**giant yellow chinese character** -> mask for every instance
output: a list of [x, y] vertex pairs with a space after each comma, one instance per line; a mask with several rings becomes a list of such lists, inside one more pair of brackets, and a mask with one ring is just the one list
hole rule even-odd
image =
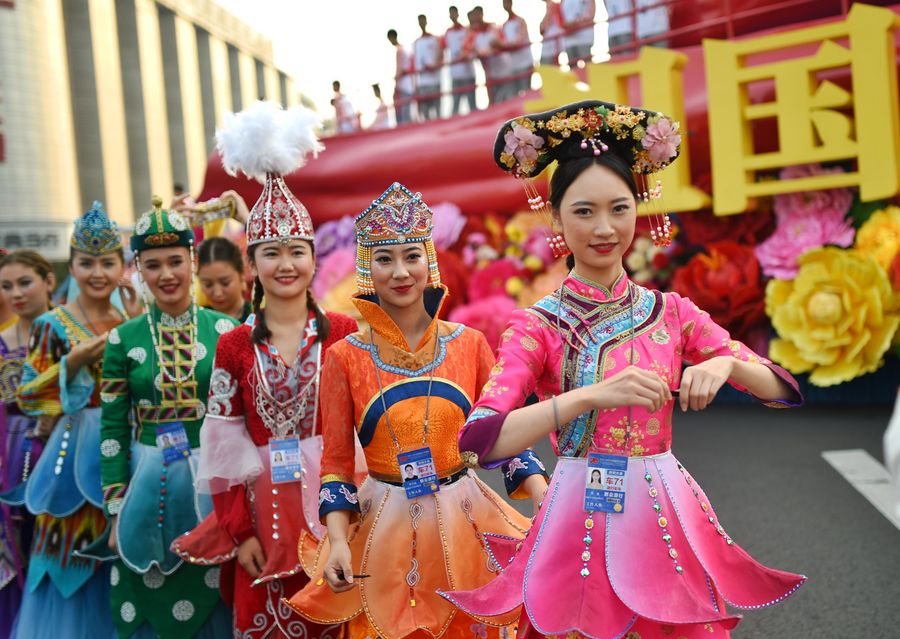
[[[686, 128], [682, 82], [682, 72], [688, 57], [678, 52], [645, 46], [635, 60], [619, 63], [591, 64], [586, 69], [589, 88], [582, 86], [574, 73], [564, 73], [555, 67], [541, 66], [538, 71], [542, 79], [542, 99], [525, 102], [527, 112], [537, 112], [559, 107], [564, 104], [589, 99], [599, 99], [610, 102], [640, 106], [663, 113], [682, 123], [682, 127]], [[687, 211], [700, 209], [708, 206], [708, 197], [703, 191], [691, 186], [690, 163], [687, 135], [682, 135], [681, 158], [659, 174], [663, 187], [663, 201], [666, 208], [675, 211]], [[659, 212], [653, 210], [642, 205], [640, 210], [645, 213]]]
[[[867, 201], [894, 196], [900, 189], [900, 135], [896, 59], [893, 32], [900, 24], [900, 17], [890, 10], [856, 3], [843, 21], [741, 41], [703, 41], [708, 90], [714, 212], [721, 215], [743, 212], [753, 196], [843, 187], [858, 186], [862, 200]], [[801, 163], [855, 161], [855, 169], [850, 172], [778, 181], [756, 181], [756, 171], [770, 171]], [[814, 45], [814, 54], [770, 63], [748, 65], [748, 57], [788, 48]], [[778, 150], [768, 152], [755, 152], [751, 132], [755, 120], [758, 126], [777, 125]], [[852, 93], [827, 80], [819, 81], [818, 73], [849, 67], [852, 79]], [[771, 102], [751, 103], [748, 92], [750, 83], [772, 83], [775, 97]]]

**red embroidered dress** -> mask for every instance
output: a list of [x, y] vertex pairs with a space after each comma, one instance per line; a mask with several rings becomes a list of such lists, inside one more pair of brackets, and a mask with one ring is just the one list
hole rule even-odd
[[[316, 341], [315, 317], [311, 313], [297, 359], [292, 367], [287, 367], [275, 349], [267, 344], [255, 348], [251, 336], [254, 317], [219, 340], [211, 381], [208, 411], [201, 433], [203, 443], [198, 480], [200, 492], [212, 492], [215, 511], [195, 529], [174, 541], [172, 551], [195, 564], [229, 564], [229, 570], [223, 571], [222, 586], [223, 598], [233, 600], [235, 638], [338, 636], [337, 626], [318, 626], [302, 620], [280, 602], [281, 597], [300, 589], [308, 580], [299, 565], [296, 547], [302, 532], [311, 531], [317, 538], [323, 531], [318, 522], [317, 509], [321, 416], [318, 406], [318, 383], [320, 363], [329, 347], [357, 329], [356, 322], [348, 316], [328, 312], [331, 329], [323, 344]], [[268, 451], [269, 439], [292, 435], [300, 437], [304, 478], [298, 482], [272, 484]], [[239, 544], [254, 535], [261, 543], [266, 560], [261, 575], [255, 580], [234, 560]]]

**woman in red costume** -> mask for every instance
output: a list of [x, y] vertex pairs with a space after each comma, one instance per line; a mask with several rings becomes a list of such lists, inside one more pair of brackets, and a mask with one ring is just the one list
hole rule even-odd
[[[218, 135], [225, 166], [265, 180], [262, 194], [252, 210], [247, 227], [248, 259], [255, 279], [254, 316], [218, 340], [207, 414], [201, 433], [202, 449], [197, 488], [213, 495], [214, 514], [173, 543], [173, 552], [197, 564], [225, 563], [236, 557], [232, 580], [223, 579], [223, 594], [234, 603], [234, 637], [253, 639], [284, 637], [338, 637], [339, 627], [306, 623], [281, 602], [282, 597], [301, 588], [308, 581], [297, 562], [296, 543], [303, 532], [323, 533], [315, 517], [320, 449], [319, 379], [321, 361], [330, 346], [358, 328], [353, 318], [321, 311], [309, 290], [315, 267], [313, 225], [305, 206], [290, 192], [280, 175], [298, 167], [306, 153], [320, 148], [312, 128], [318, 124], [314, 115], [298, 106], [286, 112], [274, 105], [261, 102], [234, 117]], [[284, 135], [286, 125], [307, 131], [299, 140]], [[270, 144], [288, 148], [273, 149], [252, 136], [262, 131]]]

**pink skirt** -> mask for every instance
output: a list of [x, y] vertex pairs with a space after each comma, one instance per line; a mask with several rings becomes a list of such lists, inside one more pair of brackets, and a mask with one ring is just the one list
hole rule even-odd
[[762, 608], [779, 602], [795, 592], [807, 578], [760, 565], [732, 540], [721, 525], [704, 493], [670, 452], [648, 457], [634, 457], [629, 460], [625, 509], [619, 514], [588, 513], [582, 508], [587, 466], [584, 458], [560, 458], [543, 505], [525, 540], [488, 539], [496, 558], [504, 567], [501, 575], [480, 589], [439, 593], [471, 616], [486, 617], [503, 614], [523, 606], [520, 629], [528, 634], [563, 635], [573, 631], [595, 639], [617, 639], [632, 631], [643, 639], [681, 637], [688, 639], [726, 637], [741, 618], [726, 611], [725, 602], [738, 609]]

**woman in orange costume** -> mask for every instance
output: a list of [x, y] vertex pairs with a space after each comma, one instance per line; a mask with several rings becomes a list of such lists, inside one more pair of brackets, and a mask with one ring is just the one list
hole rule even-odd
[[[349, 336], [328, 351], [321, 375], [324, 445], [319, 513], [328, 527], [328, 536], [314, 549], [301, 542], [302, 562], [312, 581], [288, 601], [302, 616], [320, 623], [347, 622], [348, 637], [395, 639], [412, 635], [448, 638], [498, 636], [501, 626], [514, 622], [517, 615], [480, 620], [457, 612], [435, 592], [449, 584], [487, 584], [501, 569], [485, 543], [485, 534], [522, 539], [529, 523], [462, 465], [456, 438], [494, 363], [492, 353], [481, 332], [436, 319], [447, 292], [440, 279], [431, 233], [431, 212], [421, 198], [396, 182], [356, 219], [358, 246], [356, 306], [371, 328]], [[526, 451], [506, 465], [507, 486], [513, 497], [541, 498], [547, 485], [542, 466], [531, 451]], [[355, 435], [364, 450], [370, 475], [358, 492], [353, 480]], [[415, 471], [400, 473], [410, 463]]]

